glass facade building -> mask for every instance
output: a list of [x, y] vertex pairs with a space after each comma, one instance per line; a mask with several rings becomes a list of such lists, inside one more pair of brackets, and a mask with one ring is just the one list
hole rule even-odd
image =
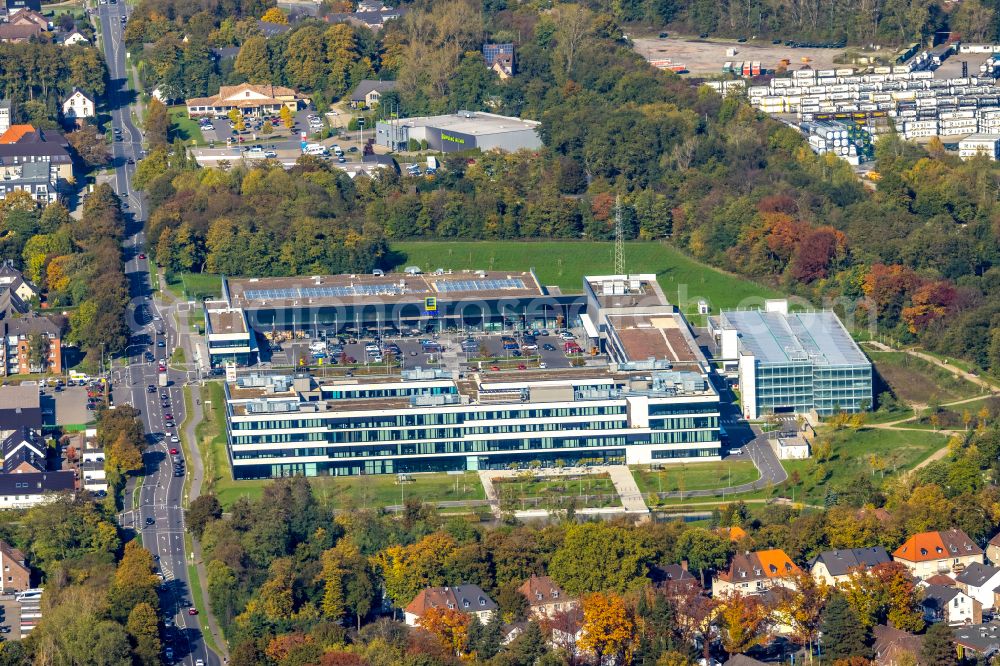
[[765, 310], [727, 311], [720, 314], [721, 353], [725, 362], [735, 364], [738, 375], [742, 409], [746, 418], [755, 418], [774, 413], [806, 413], [814, 411], [820, 417], [829, 416], [839, 411], [854, 412], [870, 409], [872, 405], [872, 365], [833, 312], [787, 312], [787, 303], [780, 301]]
[[502, 469], [540, 463], [544, 466], [625, 463], [634, 464], [691, 459], [716, 459], [719, 455], [719, 397], [707, 381], [695, 391], [679, 390], [681, 383], [667, 373], [655, 378], [606, 373], [606, 378], [569, 377], [517, 382], [505, 381], [502, 386], [459, 384], [440, 372], [431, 378], [314, 385], [311, 379], [257, 378], [226, 385], [229, 456], [236, 479], [270, 478], [293, 475], [345, 475]]

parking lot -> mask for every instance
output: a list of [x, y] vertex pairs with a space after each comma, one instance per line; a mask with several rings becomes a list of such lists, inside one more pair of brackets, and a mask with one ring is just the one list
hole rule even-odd
[[[360, 338], [343, 335], [322, 340], [300, 339], [281, 342], [268, 351], [266, 342], [262, 345], [261, 360], [274, 366], [375, 366], [395, 361], [404, 368], [425, 367], [440, 365], [455, 369], [467, 368], [489, 370], [494, 368], [515, 369], [521, 367], [570, 368], [574, 358], [589, 356], [584, 349], [574, 354], [567, 354], [565, 349], [568, 341], [554, 332], [540, 329], [533, 343], [518, 333], [500, 334], [453, 334], [409, 336], [384, 336], [377, 343], [374, 337]], [[579, 345], [579, 338], [570, 338]]]
[[[634, 50], [649, 61], [668, 59], [674, 64], [683, 64], [691, 75], [719, 74], [725, 61], [759, 61], [763, 68], [776, 69], [782, 59], [789, 59], [792, 69], [797, 69], [806, 63], [814, 69], [836, 69], [835, 59], [844, 53], [844, 49], [832, 48], [808, 48], [788, 46], [759, 41], [740, 43], [734, 40], [714, 40], [694, 38], [664, 38], [650, 37], [633, 39]], [[727, 55], [728, 49], [736, 49], [736, 55]]]

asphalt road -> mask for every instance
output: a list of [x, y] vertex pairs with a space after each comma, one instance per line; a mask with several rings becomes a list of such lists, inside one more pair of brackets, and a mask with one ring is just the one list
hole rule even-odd
[[[186, 378], [183, 372], [168, 372], [169, 386], [160, 388], [158, 363], [146, 361], [146, 351], [151, 352], [155, 359], [166, 359], [177, 342], [177, 334], [169, 317], [161, 318], [149, 284], [148, 266], [143, 254], [145, 242], [143, 227], [148, 209], [140, 193], [132, 190], [131, 183], [135, 165], [142, 157], [142, 134], [132, 121], [134, 96], [128, 85], [122, 17], [127, 16], [128, 6], [123, 3], [97, 5], [95, 18], [100, 21], [103, 47], [109, 71], [109, 97], [112, 127], [120, 132], [121, 139], [113, 141], [114, 188], [126, 206], [126, 233], [124, 255], [132, 300], [130, 323], [133, 339], [126, 351], [129, 364], [112, 372], [117, 402], [128, 402], [139, 409], [150, 444], [144, 455], [145, 472], [141, 487], [132, 482], [126, 490], [124, 510], [120, 517], [121, 527], [139, 532], [144, 546], [153, 553], [164, 578], [161, 606], [167, 628], [164, 644], [172, 649], [175, 663], [216, 665], [223, 663], [204, 643], [197, 618], [188, 614], [191, 597], [184, 540], [183, 495], [184, 476], [174, 476], [169, 448], [181, 446], [168, 441], [184, 419], [184, 401], [181, 387]], [[176, 426], [168, 427], [167, 412]], [[147, 392], [148, 385], [156, 385], [156, 392]]]

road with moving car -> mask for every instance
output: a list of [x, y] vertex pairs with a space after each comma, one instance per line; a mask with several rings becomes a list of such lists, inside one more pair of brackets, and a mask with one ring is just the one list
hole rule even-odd
[[128, 365], [111, 371], [117, 404], [127, 402], [139, 409], [149, 443], [144, 455], [145, 475], [127, 488], [120, 523], [125, 530], [135, 530], [141, 537], [143, 545], [153, 553], [163, 583], [161, 605], [164, 617], [164, 661], [194, 666], [217, 665], [223, 662], [206, 647], [192, 603], [187, 564], [190, 557], [185, 548], [183, 510], [185, 469], [177, 432], [184, 419], [184, 401], [181, 387], [186, 378], [185, 373], [169, 371], [165, 364], [178, 339], [172, 322], [161, 316], [150, 287], [143, 226], [147, 213], [146, 202], [131, 186], [136, 164], [143, 156], [142, 134], [133, 122], [135, 93], [129, 88], [123, 34], [129, 7], [123, 2], [109, 0], [98, 4], [94, 17], [100, 24], [103, 48], [110, 73], [109, 100], [112, 127], [113, 187], [120, 198], [126, 219], [124, 255], [132, 300], [130, 323], [132, 334], [127, 350]]

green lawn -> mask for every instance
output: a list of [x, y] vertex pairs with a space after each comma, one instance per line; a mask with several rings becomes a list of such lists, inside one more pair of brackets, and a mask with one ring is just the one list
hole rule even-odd
[[[579, 293], [582, 289], [582, 277], [586, 274], [608, 274], [613, 272], [613, 242], [542, 241], [538, 242], [507, 241], [456, 242], [414, 241], [392, 243], [392, 249], [400, 254], [398, 269], [411, 265], [419, 266], [426, 272], [437, 268], [499, 270], [519, 271], [533, 269], [543, 285], [555, 285], [567, 293]], [[667, 298], [689, 312], [696, 309], [698, 299], [703, 298], [709, 302], [713, 310], [760, 303], [760, 299], [781, 297], [776, 290], [733, 275], [727, 274], [694, 260], [667, 244], [652, 242], [633, 242], [625, 244], [625, 263], [628, 271], [635, 273], [655, 273]]]
[[753, 482], [760, 478], [759, 472], [751, 461], [722, 461], [672, 464], [658, 470], [651, 470], [646, 466], [632, 466], [633, 476], [640, 490], [645, 494], [660, 492], [668, 492], [713, 489]]
[[875, 365], [878, 372], [900, 400], [909, 404], [917, 403], [925, 405], [934, 402], [940, 403], [973, 397], [984, 393], [982, 388], [929, 362], [902, 352], [884, 352], [868, 351], [869, 356]]
[[[783, 466], [792, 475], [797, 472], [800, 481], [796, 484], [791, 478], [787, 485], [795, 487], [795, 500], [821, 503], [828, 489], [839, 491], [848, 491], [851, 481], [861, 476], [868, 476], [877, 487], [886, 478], [911, 469], [939, 449], [946, 445], [947, 439], [944, 435], [929, 431], [909, 430], [903, 431], [872, 429], [854, 431], [849, 429], [838, 431], [821, 430], [819, 435], [832, 443], [832, 458], [824, 463], [818, 463], [815, 459], [782, 461]], [[876, 467], [873, 471], [871, 458], [877, 456]], [[790, 488], [783, 493], [790, 494]]]
[[221, 276], [217, 274], [205, 273], [182, 273], [177, 275], [171, 276], [171, 280], [167, 282], [168, 289], [179, 298], [198, 301], [208, 298], [221, 298]]
[[186, 107], [182, 106], [168, 107], [168, 110], [171, 126], [170, 133], [172, 139], [178, 137], [190, 145], [192, 139], [194, 139], [198, 145], [207, 145], [199, 128], [198, 122], [188, 117]]
[[[357, 477], [318, 477], [310, 479], [317, 497], [326, 505], [334, 509], [376, 507], [401, 504], [407, 499], [415, 497], [424, 502], [485, 499], [485, 493], [476, 472], [459, 474], [412, 474], [412, 481], [400, 484], [395, 474]], [[205, 466], [206, 491], [211, 488], [225, 508], [229, 507], [240, 497], [259, 498], [269, 480], [233, 481], [226, 451], [226, 440], [224, 430], [224, 393], [220, 382], [207, 383], [207, 398], [211, 403], [206, 410], [205, 417], [196, 430]]]

